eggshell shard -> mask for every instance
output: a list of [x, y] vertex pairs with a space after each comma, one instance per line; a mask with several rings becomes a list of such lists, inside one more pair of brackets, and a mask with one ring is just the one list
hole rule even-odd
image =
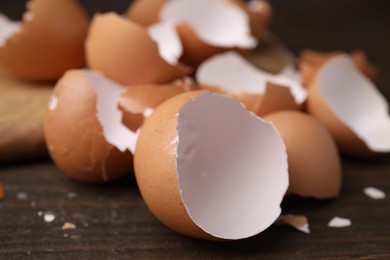
[[219, 95], [210, 94], [200, 91], [195, 91], [182, 94], [172, 98], [157, 107], [151, 117], [146, 120], [142, 128], [134, 156], [136, 178], [142, 195], [146, 203], [155, 216], [166, 225], [177, 232], [194, 237], [206, 239], [241, 239], [255, 235], [267, 228], [276, 220], [280, 213], [280, 203], [288, 186], [287, 159], [284, 145], [276, 130], [268, 123], [248, 112], [239, 101]]
[[192, 86], [192, 83], [184, 79], [185, 80], [179, 80], [170, 84], [164, 85], [150, 84], [133, 86], [127, 87], [120, 97], [119, 103], [119, 107], [123, 113], [122, 122], [129, 128], [134, 131], [137, 131], [141, 126], [145, 118], [150, 116], [144, 114], [148, 109], [152, 110], [169, 98], [185, 92], [191, 90]]
[[4, 16], [0, 19], [0, 64], [9, 72], [14, 75], [27, 80], [42, 81], [56, 80], [68, 69], [83, 67], [85, 63], [84, 56], [84, 41], [86, 36], [88, 25], [88, 18], [76, 1], [72, 0], [60, 0], [56, 1], [46, 0], [31, 0], [27, 6], [28, 11], [24, 14], [22, 23], [12, 22], [8, 21]]
[[341, 163], [336, 144], [328, 130], [313, 118], [303, 113], [294, 111], [282, 111], [264, 117], [264, 119], [270, 121], [278, 131], [286, 145], [288, 158], [290, 184], [288, 189], [289, 193], [296, 194], [303, 197], [311, 197], [319, 199], [324, 199], [336, 197], [339, 195], [341, 189], [342, 177]]
[[244, 102], [252, 112], [260, 115], [280, 109], [300, 109], [302, 103], [306, 100], [307, 94], [306, 90], [302, 87], [298, 81], [284, 71], [278, 75], [274, 75], [258, 69], [251, 64], [238, 54], [234, 52], [227, 52], [225, 53], [216, 55], [202, 63], [196, 73], [196, 80], [201, 85], [218, 87], [225, 92], [230, 93]]
[[334, 137], [342, 153], [347, 155], [364, 156], [382, 153], [386, 153], [390, 151], [390, 118], [388, 113], [389, 109], [387, 101], [371, 81], [368, 80], [356, 67], [351, 59], [347, 55], [342, 55], [332, 59], [323, 66], [318, 73], [316, 78], [312, 83], [309, 94], [308, 105], [308, 111], [328, 128]]
[[[341, 55], [346, 55], [342, 52], [338, 51], [323, 53], [311, 50], [305, 50], [301, 52], [299, 60], [299, 69], [301, 73], [302, 77], [302, 84], [308, 88], [321, 67], [330, 60]], [[379, 69], [373, 64], [369, 61], [364, 51], [358, 50], [351, 53], [350, 56], [353, 62], [358, 69], [369, 78], [373, 80], [377, 79], [379, 73]]]
[[[239, 0], [224, 0], [221, 2], [226, 2], [240, 9], [246, 13], [249, 19], [250, 26], [252, 34], [257, 37], [263, 33], [269, 22], [272, 13], [272, 9], [268, 1], [262, 0], [252, 0], [246, 4]], [[125, 14], [127, 18], [144, 26], [149, 26], [156, 23], [160, 22], [160, 12], [165, 4], [172, 1], [168, 0], [135, 0], [132, 4], [128, 9]]]
[[49, 104], [44, 124], [44, 130], [47, 146], [52, 159], [60, 169], [72, 178], [84, 182], [98, 183], [105, 182], [124, 176], [132, 170], [132, 155], [129, 151], [135, 146], [136, 136], [120, 122], [122, 113], [116, 108], [120, 97], [125, 88], [106, 78], [101, 73], [85, 70], [70, 70], [59, 81], [55, 87], [52, 100]]
[[[87, 61], [90, 68], [103, 72], [107, 76], [124, 85], [131, 85], [151, 83], [167, 83], [184, 76], [189, 72], [188, 68], [173, 61], [171, 56], [167, 61], [163, 59], [166, 54], [164, 51], [165, 45], [164, 40], [173, 41], [177, 47], [178, 42], [168, 36], [175, 37], [175, 33], [170, 30], [168, 26], [156, 29], [158, 31], [154, 37], [159, 40], [154, 41], [151, 33], [145, 28], [114, 13], [107, 13], [95, 15], [92, 21], [88, 34], [86, 49]], [[171, 33], [163, 39], [159, 30], [167, 30]], [[174, 57], [181, 51], [174, 50]], [[168, 42], [168, 47], [172, 47]]]
[[257, 40], [251, 35], [248, 15], [243, 10], [223, 1], [209, 0], [201, 0], [197, 1], [189, 0], [182, 0], [178, 1], [169, 1], [161, 8], [160, 16], [162, 21], [169, 22], [177, 25], [177, 30], [183, 43], [184, 49], [182, 60], [184, 63], [196, 67], [204, 60], [216, 53], [235, 48], [248, 49], [253, 49], [257, 44]]
[[337, 228], [341, 228], [351, 226], [352, 224], [351, 220], [347, 218], [343, 218], [339, 217], [336, 216], [329, 221], [328, 226], [328, 227]]
[[309, 224], [307, 219], [308, 218], [302, 215], [294, 215], [288, 214], [290, 215], [280, 215], [280, 217], [276, 220], [275, 224], [278, 225], [288, 225], [298, 230], [307, 234], [310, 234]]

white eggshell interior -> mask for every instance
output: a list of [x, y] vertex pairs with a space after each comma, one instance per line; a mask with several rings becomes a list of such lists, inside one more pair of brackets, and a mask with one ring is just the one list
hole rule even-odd
[[181, 41], [175, 29], [175, 26], [171, 23], [159, 23], [148, 27], [148, 32], [150, 37], [157, 43], [160, 56], [168, 63], [172, 65], [177, 65], [179, 59], [183, 53], [183, 49]]
[[387, 101], [372, 82], [358, 70], [351, 59], [346, 54], [333, 59], [322, 67], [318, 75], [318, 89], [321, 95], [341, 121], [347, 125], [367, 146], [371, 150], [377, 152], [390, 152], [390, 124], [389, 107]]
[[8, 38], [10, 38], [14, 33], [20, 29], [22, 23], [14, 21], [11, 20], [3, 14], [0, 13], [0, 47], [4, 46]]
[[107, 142], [119, 149], [122, 153], [128, 150], [134, 154], [135, 145], [138, 138], [138, 133], [133, 132], [122, 123], [122, 113], [118, 106], [119, 99], [121, 95], [126, 89], [125, 87], [109, 79], [99, 72], [90, 70], [84, 70], [83, 72], [85, 77], [90, 81], [91, 85], [96, 91], [96, 100], [97, 117], [103, 129], [103, 134]]
[[249, 21], [247, 14], [243, 11], [235, 6], [225, 2], [216, 0], [182, 0], [170, 1], [164, 5], [160, 13], [160, 17], [163, 21], [175, 23], [175, 24], [183, 22], [189, 24], [200, 39], [204, 42], [214, 46], [230, 48], [236, 47], [245, 48], [254, 48], [257, 44], [257, 40], [251, 36]]
[[203, 94], [186, 103], [180, 110], [178, 114], [177, 138], [177, 169], [179, 189], [185, 207], [190, 217], [201, 229], [215, 237], [227, 239], [240, 239], [252, 236], [261, 232], [271, 225], [281, 213], [280, 204], [288, 186], [287, 157], [284, 143], [278, 133], [272, 125], [247, 111], [239, 101], [223, 96], [212, 94]]
[[221, 54], [218, 54], [203, 62], [199, 67], [196, 73], [196, 79], [199, 83], [209, 85], [221, 87], [230, 92], [239, 91], [251, 94], [263, 94], [266, 90], [266, 83], [268, 82], [289, 88], [292, 95], [296, 103], [299, 104], [303, 103], [307, 98], [307, 92], [304, 87], [300, 84], [300, 78], [298, 72], [292, 70], [292, 68], [287, 68], [280, 73], [275, 75], [261, 70], [250, 64], [247, 60], [237, 53], [232, 51]]

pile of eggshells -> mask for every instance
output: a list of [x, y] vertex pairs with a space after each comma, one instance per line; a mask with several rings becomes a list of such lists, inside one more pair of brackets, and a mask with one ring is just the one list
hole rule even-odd
[[90, 22], [75, 0], [32, 0], [28, 5], [22, 22], [15, 22], [0, 16], [0, 64], [11, 73], [26, 80], [39, 81], [58, 80], [48, 107], [44, 128], [47, 146], [52, 159], [61, 170], [75, 180], [92, 183], [108, 182], [134, 172], [142, 197], [154, 215], [167, 226], [180, 233], [197, 238], [231, 240], [246, 238], [262, 232], [277, 220], [281, 212], [280, 204], [287, 194], [323, 199], [338, 197], [340, 192], [342, 177], [340, 154], [354, 156], [370, 156], [390, 152], [390, 121], [387, 102], [372, 82], [377, 76], [377, 69], [369, 63], [363, 52], [322, 54], [312, 51], [302, 52], [295, 66], [288, 66], [276, 75], [257, 68], [246, 58], [256, 46], [270, 19], [271, 7], [266, 0], [254, 0], [247, 3], [234, 0], [136, 0], [124, 15], [113, 13], [96, 14]]

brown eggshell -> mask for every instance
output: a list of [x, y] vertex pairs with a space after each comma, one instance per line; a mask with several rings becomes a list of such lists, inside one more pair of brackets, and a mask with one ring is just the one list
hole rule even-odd
[[267, 115], [264, 119], [270, 121], [276, 128], [279, 132], [287, 148], [289, 171], [289, 192], [295, 194], [305, 197], [312, 197], [320, 199], [324, 199], [336, 197], [339, 195], [341, 187], [342, 177], [341, 163], [336, 144], [328, 130], [313, 118], [300, 112], [292, 111], [283, 111]]
[[174, 83], [165, 85], [160, 85], [152, 84], [132, 86], [128, 87], [126, 91], [121, 95], [119, 103], [119, 107], [123, 113], [123, 120], [124, 124], [132, 130], [135, 131], [141, 126], [144, 120], [144, 116], [142, 114], [145, 110], [149, 108], [154, 109], [163, 102], [168, 99], [172, 97], [190, 90], [191, 86], [185, 80]]
[[[176, 138], [177, 134], [176, 129], [178, 121], [177, 114], [180, 108], [191, 99], [204, 93], [203, 91], [195, 91], [180, 95], [162, 104], [145, 122], [139, 137], [134, 158], [134, 164], [136, 177], [138, 185], [143, 198], [153, 214], [170, 228], [182, 234], [204, 239], [215, 239], [197, 226], [190, 218], [183, 204], [179, 191], [176, 168], [175, 144], [171, 142]], [[156, 165], [162, 167], [158, 169], [159, 174], [156, 174]], [[158, 127], [163, 124], [165, 127]], [[158, 160], [154, 162], [151, 160]]]
[[103, 72], [107, 76], [120, 83], [126, 85], [132, 85], [152, 83], [167, 83], [184, 76], [189, 72], [187, 68], [180, 65], [174, 66], [169, 64], [161, 58], [158, 49], [157, 43], [152, 40], [145, 28], [114, 13], [96, 14], [89, 29], [86, 48], [87, 62], [90, 68]]
[[[343, 52], [339, 51], [330, 52], [326, 53], [317, 52], [312, 50], [305, 50], [301, 52], [298, 66], [300, 71], [303, 85], [308, 88], [316, 76], [321, 67], [331, 59], [339, 56], [344, 54]], [[377, 79], [379, 73], [379, 69], [374, 65], [370, 63], [366, 55], [363, 51], [358, 50], [351, 53], [350, 56], [357, 67], [360, 71], [368, 77], [373, 80]]]
[[0, 49], [0, 64], [8, 71], [14, 75], [27, 80], [42, 81], [57, 80], [67, 69], [83, 67], [85, 63], [84, 58], [84, 43], [88, 27], [88, 18], [81, 8], [75, 0], [33, 0], [27, 4], [28, 10], [25, 14], [20, 30], [13, 34]]
[[159, 20], [159, 14], [161, 9], [164, 4], [170, 1], [171, 0], [137, 0], [132, 3], [128, 9], [125, 14], [126, 17], [135, 22], [141, 25], [145, 26], [149, 26], [158, 22]]
[[180, 60], [185, 64], [187, 64], [194, 68], [196, 68], [205, 60], [218, 53], [221, 53], [228, 50], [228, 48], [217, 47], [210, 45], [199, 39], [199, 38], [193, 30], [188, 24], [184, 23], [179, 23], [176, 27], [178, 33], [183, 45], [183, 54]]
[[375, 154], [366, 145], [354, 132], [339, 119], [335, 113], [331, 108], [326, 102], [319, 92], [318, 88], [318, 84], [316, 80], [313, 80], [310, 87], [309, 91], [309, 95], [307, 103], [307, 108], [308, 112], [316, 118], [320, 119], [323, 124], [327, 127], [332, 134], [335, 139], [342, 154], [356, 156], [370, 156]]
[[44, 128], [46, 143], [51, 157], [58, 167], [65, 173], [72, 178], [81, 182], [98, 183], [106, 182], [127, 175], [132, 169], [132, 156], [129, 151], [121, 152], [115, 147], [106, 141], [102, 133], [102, 127], [98, 120], [96, 106], [97, 98], [95, 90], [84, 75], [82, 70], [71, 70], [64, 75], [57, 84], [54, 90], [53, 96], [56, 100], [57, 107], [48, 109], [45, 117]]
[[265, 93], [261, 95], [242, 92], [241, 91], [229, 92], [220, 87], [201, 85], [200, 88], [214, 93], [221, 94], [233, 97], [241, 101], [246, 107], [250, 111], [254, 113], [259, 116], [264, 116], [271, 113], [284, 110], [302, 110], [302, 105], [296, 104], [294, 99], [290, 91], [287, 87], [280, 86], [272, 83], [267, 82], [266, 87]]

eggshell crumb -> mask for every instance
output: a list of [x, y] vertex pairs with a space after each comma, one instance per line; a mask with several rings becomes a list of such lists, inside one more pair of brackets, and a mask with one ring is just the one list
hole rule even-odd
[[328, 226], [328, 227], [337, 228], [341, 228], [351, 226], [352, 223], [350, 219], [338, 217], [336, 216], [329, 221]]
[[54, 221], [56, 217], [53, 213], [44, 213], [43, 217], [45, 222], [48, 223], [50, 223]]
[[5, 191], [4, 186], [1, 182], [0, 184], [0, 200], [5, 198]]
[[74, 224], [70, 222], [64, 222], [64, 223], [61, 229], [64, 230], [71, 230], [76, 229], [77, 226]]
[[363, 189], [364, 194], [371, 198], [372, 199], [378, 200], [379, 199], [385, 199], [386, 197], [386, 193], [379, 189], [374, 187], [367, 187]]
[[309, 224], [306, 216], [300, 215], [293, 215], [289, 214], [287, 215], [282, 215], [276, 220], [275, 224], [278, 225], [288, 225], [304, 233], [309, 234], [310, 234]]

